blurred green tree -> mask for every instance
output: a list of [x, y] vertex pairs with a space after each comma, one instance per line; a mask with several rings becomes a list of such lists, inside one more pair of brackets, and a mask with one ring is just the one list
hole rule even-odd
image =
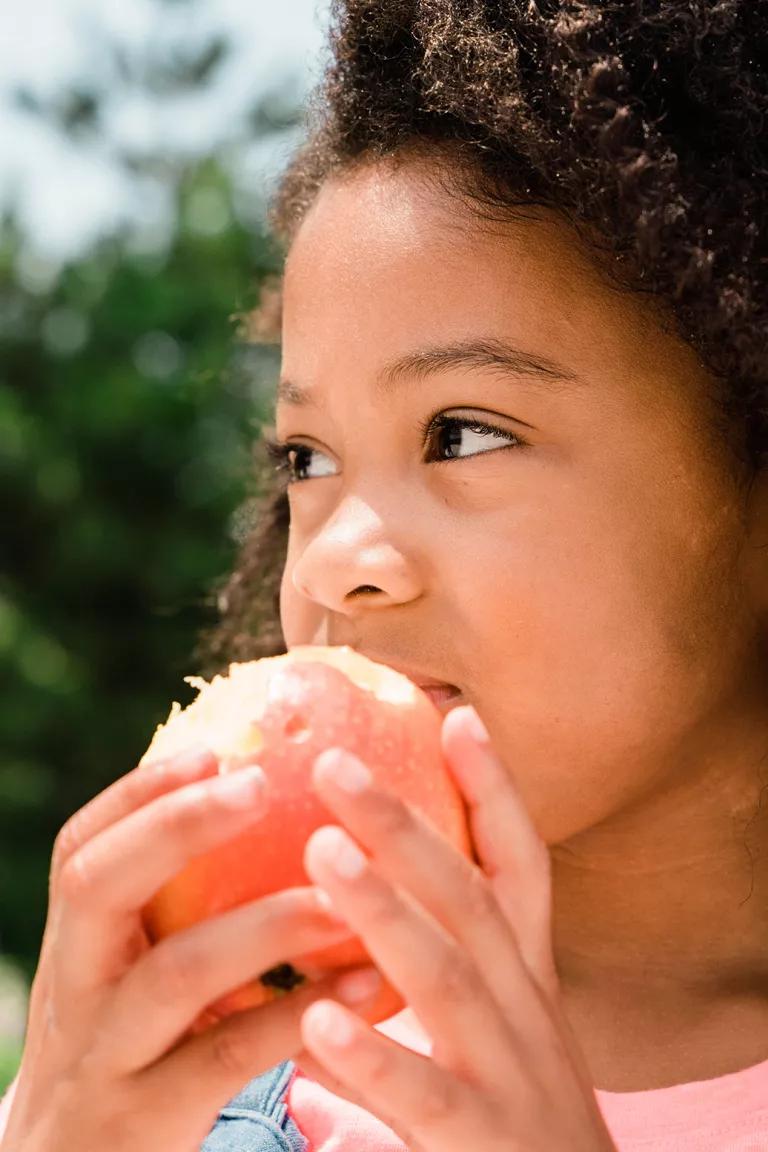
[[[231, 140], [201, 158], [130, 154], [124, 163], [163, 182], [174, 210], [168, 232], [150, 249], [125, 227], [54, 271], [29, 246], [9, 210], [0, 224], [0, 521], [3, 527], [0, 580], [0, 951], [30, 980], [36, 965], [46, 913], [49, 860], [57, 830], [75, 810], [134, 765], [175, 698], [185, 704], [194, 694], [183, 682], [199, 630], [211, 622], [210, 588], [230, 568], [241, 529], [235, 513], [253, 491], [249, 448], [270, 407], [277, 354], [238, 343], [234, 320], [252, 305], [262, 279], [277, 269], [278, 255], [262, 227], [241, 219], [225, 157]], [[227, 44], [217, 39], [193, 58], [152, 61], [142, 81], [159, 92], [182, 85], [204, 89], [227, 53]], [[48, 117], [69, 134], [100, 132], [99, 93], [77, 89], [46, 107], [21, 94], [33, 114]], [[248, 117], [248, 132], [263, 135], [296, 122], [282, 100], [276, 125], [267, 96]], [[13, 1061], [3, 1060], [0, 1041], [0, 1090], [13, 1074]]]

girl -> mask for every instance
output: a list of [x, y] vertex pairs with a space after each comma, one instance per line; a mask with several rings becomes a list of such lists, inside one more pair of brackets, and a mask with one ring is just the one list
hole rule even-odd
[[[734, 0], [584, 2], [457, 0], [344, 0], [336, 9], [330, 62], [311, 137], [283, 179], [275, 220], [288, 249], [281, 295], [283, 371], [276, 402], [276, 488], [222, 598], [222, 624], [207, 646], [218, 665], [306, 643], [346, 644], [438, 687], [449, 766], [470, 807], [477, 864], [462, 859], [395, 797], [370, 788], [364, 765], [331, 749], [317, 760], [314, 783], [338, 821], [311, 837], [305, 860], [313, 884], [246, 907], [149, 948], [136, 910], [183, 862], [256, 820], [269, 799], [256, 770], [220, 780], [206, 751], [124, 777], [68, 822], [53, 851], [49, 915], [3, 1152], [257, 1150], [464, 1152], [753, 1152], [768, 1147], [768, 873], [764, 762], [768, 748], [768, 488], [766, 478], [766, 143], [765, 6]], [[280, 959], [336, 939], [349, 930], [366, 940], [375, 968], [317, 984], [190, 1039], [186, 1031], [205, 1003]], [[370, 1009], [383, 977], [391, 1015], [374, 1027]], [[280, 631], [265, 618], [278, 598]]]

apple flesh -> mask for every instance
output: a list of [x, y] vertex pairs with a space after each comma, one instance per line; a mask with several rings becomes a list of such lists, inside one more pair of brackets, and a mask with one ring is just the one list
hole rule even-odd
[[[148, 936], [154, 941], [242, 904], [291, 887], [311, 884], [303, 865], [304, 846], [314, 830], [336, 819], [320, 801], [311, 784], [312, 764], [324, 748], [341, 747], [363, 759], [376, 781], [414, 806], [462, 853], [472, 856], [463, 802], [447, 771], [441, 747], [442, 716], [428, 697], [405, 676], [346, 647], [300, 646], [283, 655], [230, 666], [228, 676], [216, 676], [210, 683], [195, 677], [186, 678], [200, 693], [184, 711], [176, 702], [166, 723], [159, 727], [141, 763], [174, 755], [194, 743], [202, 743], [217, 755], [220, 772], [234, 771], [248, 764], [259, 764], [268, 779], [269, 804], [264, 817], [245, 833], [194, 860], [155, 894], [142, 913]], [[363, 943], [354, 939], [299, 958], [294, 957], [210, 1005], [193, 1030], [198, 1031], [231, 1012], [257, 1006], [303, 982], [309, 970], [342, 968], [367, 962]]]

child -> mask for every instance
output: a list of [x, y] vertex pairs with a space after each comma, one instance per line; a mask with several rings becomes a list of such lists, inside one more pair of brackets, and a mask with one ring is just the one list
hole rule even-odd
[[[478, 865], [460, 858], [395, 798], [369, 789], [363, 764], [329, 750], [316, 763], [315, 783], [338, 822], [312, 836], [305, 859], [313, 885], [249, 906], [150, 949], [136, 922], [140, 903], [191, 856], [236, 833], [269, 803], [257, 770], [243, 773], [239, 806], [206, 752], [122, 778], [65, 826], [53, 856], [49, 917], [31, 1003], [27, 1043], [2, 1152], [255, 1150], [463, 1152], [754, 1152], [768, 1147], [768, 865], [765, 790], [768, 585], [766, 446], [766, 35], [760, 4], [726, 0], [492, 3], [486, 0], [347, 0], [337, 6], [332, 55], [312, 137], [285, 175], [275, 218], [288, 250], [281, 295], [284, 366], [276, 407], [277, 486], [222, 598], [223, 620], [208, 649], [220, 664], [306, 643], [348, 644], [436, 688], [449, 766], [470, 807]], [[348, 932], [362, 936], [376, 965], [336, 985], [330, 978], [190, 1039], [184, 1032], [206, 1002], [274, 962]], [[370, 1027], [379, 972], [396, 996], [389, 1019]], [[278, 595], [281, 636], [264, 616]]]

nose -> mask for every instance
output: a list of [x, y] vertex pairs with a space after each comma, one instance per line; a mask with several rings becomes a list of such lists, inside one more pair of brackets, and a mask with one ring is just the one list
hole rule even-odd
[[369, 504], [357, 497], [350, 496], [337, 508], [336, 512], [310, 540], [299, 547], [293, 563], [291, 581], [298, 593], [330, 611], [351, 615], [357, 614], [362, 607], [379, 607], [409, 603], [421, 594], [421, 586], [414, 559], [407, 555], [402, 538], [405, 518], [394, 509], [392, 520], [385, 521]]

